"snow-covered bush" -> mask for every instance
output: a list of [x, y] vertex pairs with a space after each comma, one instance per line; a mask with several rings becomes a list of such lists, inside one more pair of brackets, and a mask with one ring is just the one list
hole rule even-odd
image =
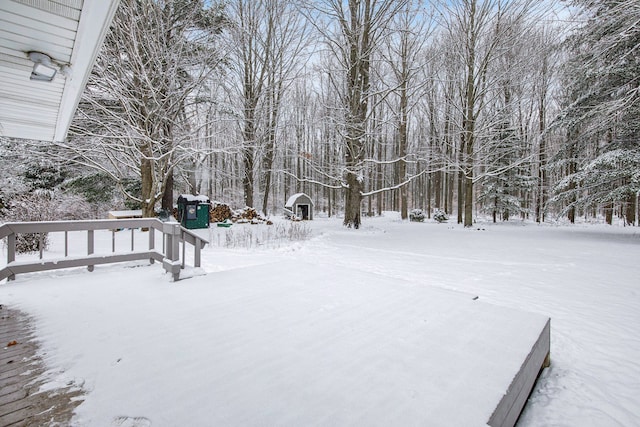
[[273, 225], [241, 223], [239, 221], [229, 228], [211, 228], [210, 244], [230, 248], [243, 248], [248, 249], [256, 247], [273, 248], [277, 248], [290, 242], [301, 241], [309, 239], [312, 233], [306, 223], [300, 222], [278, 222]]
[[[47, 221], [64, 220], [78, 220], [91, 218], [95, 216], [91, 204], [82, 196], [71, 194], [65, 194], [54, 191], [40, 189], [29, 193], [14, 195], [10, 199], [5, 201], [6, 205], [2, 217], [2, 221], [9, 222]], [[21, 253], [31, 253], [39, 251], [41, 245], [43, 250], [47, 249], [48, 243], [48, 233], [37, 234], [33, 233], [16, 234], [16, 252]]]
[[[55, 220], [57, 215], [56, 203], [52, 191], [44, 190], [37, 190], [30, 194], [15, 195], [12, 199], [7, 201], [7, 206], [3, 220], [7, 222], [48, 221]], [[42, 244], [43, 251], [48, 245], [48, 234], [30, 233], [16, 234], [16, 251], [19, 253], [30, 253], [37, 252]]]
[[291, 241], [300, 241], [309, 239], [311, 236], [311, 229], [303, 223], [298, 222], [296, 223], [291, 223], [286, 232], [287, 237]]
[[426, 217], [425, 213], [420, 209], [414, 209], [410, 211], [409, 216], [410, 221], [415, 222], [423, 222]]
[[60, 194], [53, 200], [54, 204], [54, 220], [84, 220], [97, 218], [101, 212], [105, 212], [108, 205], [106, 204], [93, 204], [87, 201], [83, 196], [75, 194]]
[[448, 216], [444, 211], [440, 209], [436, 209], [434, 212], [433, 216], [434, 220], [435, 220], [440, 223], [448, 221]]

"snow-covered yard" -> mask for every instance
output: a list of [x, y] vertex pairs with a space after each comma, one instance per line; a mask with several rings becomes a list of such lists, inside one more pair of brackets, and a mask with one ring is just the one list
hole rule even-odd
[[[366, 220], [361, 230], [345, 230], [338, 219], [319, 219], [305, 223], [313, 236], [308, 240], [287, 243], [251, 245], [250, 249], [213, 244], [203, 251], [203, 270], [208, 273], [172, 284], [159, 266], [98, 266], [92, 274], [83, 269], [17, 276], [17, 281], [0, 285], [0, 303], [24, 310], [35, 318], [38, 336], [51, 371], [52, 386], [73, 380], [89, 391], [86, 402], [79, 406], [77, 422], [143, 416], [155, 425], [175, 425], [176, 418], [188, 412], [201, 421], [207, 414], [206, 402], [216, 398], [231, 405], [243, 396], [207, 396], [206, 372], [228, 362], [228, 376], [234, 376], [246, 360], [235, 337], [253, 336], [268, 355], [276, 344], [260, 340], [260, 333], [245, 329], [256, 324], [240, 320], [224, 329], [229, 335], [212, 337], [206, 333], [217, 320], [227, 319], [225, 305], [207, 298], [212, 287], [225, 289], [226, 303], [236, 298], [252, 301], [247, 310], [260, 305], [267, 329], [289, 313], [269, 312], [270, 292], [260, 286], [277, 276], [283, 281], [319, 271], [337, 271], [347, 282], [358, 282], [361, 292], [371, 292], [370, 298], [385, 298], [386, 292], [406, 290], [411, 295], [421, 287], [436, 287], [478, 295], [481, 301], [551, 317], [551, 367], [544, 372], [521, 419], [520, 426], [631, 426], [640, 424], [640, 338], [639, 281], [640, 230], [636, 228], [615, 228], [597, 225], [573, 226], [541, 226], [516, 222], [501, 224], [479, 224], [471, 230], [451, 224], [401, 222], [395, 213]], [[225, 354], [234, 354], [235, 361], [201, 358], [202, 350], [215, 345], [226, 345]], [[313, 293], [305, 295], [301, 286], [290, 303], [291, 313], [305, 310], [304, 300], [324, 297]], [[179, 408], [161, 391], [169, 389], [182, 393]], [[224, 242], [224, 229], [211, 229], [212, 242]], [[246, 284], [248, 266], [262, 265]], [[297, 412], [284, 406], [272, 409], [284, 414]], [[175, 369], [170, 360], [178, 360], [189, 369]], [[239, 234], [242, 227], [263, 227], [237, 224], [230, 229]], [[113, 414], [113, 407], [127, 412]], [[201, 342], [214, 337], [218, 342]], [[136, 395], [136, 402], [126, 401]]]

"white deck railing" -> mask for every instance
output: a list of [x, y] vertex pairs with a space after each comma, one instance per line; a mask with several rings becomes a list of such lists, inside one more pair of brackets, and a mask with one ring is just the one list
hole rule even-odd
[[[0, 279], [14, 280], [16, 274], [85, 266], [92, 272], [94, 265], [147, 259], [152, 263], [156, 261], [162, 262], [163, 268], [173, 276], [173, 280], [179, 280], [180, 271], [185, 265], [185, 244], [188, 243], [194, 247], [194, 267], [201, 267], [201, 250], [208, 241], [177, 223], [162, 222], [154, 218], [136, 219], [35, 222], [13, 222], [0, 225], [0, 240], [6, 238], [7, 255], [6, 266], [0, 270]], [[64, 231], [64, 256], [52, 259], [43, 259], [43, 244], [39, 246], [39, 260], [16, 261], [16, 234], [43, 234]], [[86, 256], [69, 256], [69, 244], [68, 233], [74, 231], [87, 231]], [[95, 254], [94, 230], [112, 230], [112, 250], [110, 254]], [[115, 234], [118, 229], [131, 229], [131, 251], [116, 251]], [[137, 228], [148, 230], [148, 244], [146, 250], [134, 250], [134, 232]], [[162, 248], [156, 248], [155, 230], [163, 233]], [[180, 257], [180, 243], [182, 243], [182, 261]]]

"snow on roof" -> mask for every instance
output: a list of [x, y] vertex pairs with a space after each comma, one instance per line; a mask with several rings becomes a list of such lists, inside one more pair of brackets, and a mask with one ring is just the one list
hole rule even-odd
[[313, 202], [310, 197], [304, 193], [297, 193], [290, 196], [285, 205], [285, 207], [292, 207], [293, 205], [299, 197], [304, 196], [308, 198], [311, 202], [312, 207], [313, 206]]
[[108, 215], [115, 217], [127, 217], [142, 216], [142, 210], [113, 210], [108, 212]]
[[208, 197], [203, 195], [199, 195], [195, 196], [190, 194], [183, 194], [178, 197], [180, 197], [189, 202], [195, 202], [195, 201], [203, 203], [209, 203], [209, 199]]

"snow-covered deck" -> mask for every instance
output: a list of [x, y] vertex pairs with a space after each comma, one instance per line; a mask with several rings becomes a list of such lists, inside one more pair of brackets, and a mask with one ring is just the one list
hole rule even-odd
[[[549, 352], [549, 318], [489, 304], [470, 295], [367, 273], [356, 273], [345, 267], [303, 265], [298, 261], [282, 261], [223, 271], [184, 280], [179, 286], [164, 279], [161, 270], [152, 266], [123, 270], [115, 267], [99, 273], [100, 280], [88, 287], [87, 274], [71, 273], [55, 287], [47, 280], [20, 284], [19, 280], [4, 289], [18, 291], [30, 302], [28, 308], [38, 313], [38, 335], [57, 348], [52, 367], [74, 361], [70, 374], [90, 392], [78, 410], [77, 422], [83, 425], [109, 425], [118, 415], [165, 425], [330, 425], [334, 426], [367, 425], [492, 426], [513, 425]], [[68, 383], [67, 374], [61, 371], [60, 383]], [[283, 282], [282, 271], [290, 272]]]
[[[299, 268], [288, 268], [279, 263], [245, 269], [247, 281], [239, 281], [239, 272], [215, 274], [220, 321], [210, 327], [210, 333], [221, 346], [213, 355], [209, 369], [213, 424], [242, 425], [348, 425], [514, 426], [534, 383], [549, 354], [550, 324], [546, 317], [487, 304], [472, 295], [422, 286], [390, 285], [384, 277], [363, 273], [358, 280], [347, 282], [340, 268], [330, 270], [309, 265], [304, 275]], [[298, 272], [285, 283], [277, 279], [282, 270]], [[256, 284], [255, 277], [265, 278]]]

